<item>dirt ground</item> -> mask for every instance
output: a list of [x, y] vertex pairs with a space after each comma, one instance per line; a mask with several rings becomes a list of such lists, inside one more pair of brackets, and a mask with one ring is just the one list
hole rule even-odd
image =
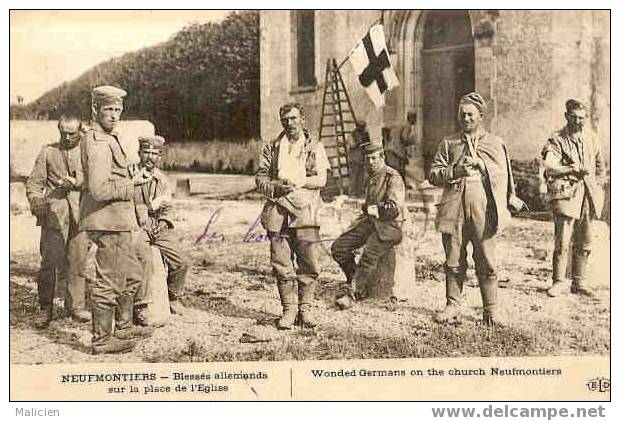
[[[260, 212], [261, 202], [256, 200], [217, 200], [191, 197], [177, 200], [176, 217], [179, 240], [192, 264], [183, 304], [189, 309], [183, 316], [174, 316], [150, 338], [140, 342], [132, 353], [120, 355], [94, 356], [89, 354], [90, 326], [59, 317], [44, 331], [34, 330], [33, 315], [37, 306], [35, 277], [39, 262], [37, 237], [33, 218], [25, 213], [11, 215], [10, 318], [11, 363], [153, 362], [223, 361], [482, 356], [609, 355], [610, 346], [609, 231], [607, 225], [600, 224], [592, 276], [596, 297], [588, 298], [570, 294], [552, 299], [544, 293], [550, 282], [553, 233], [552, 222], [517, 218], [498, 239], [498, 259], [503, 282], [500, 290], [501, 314], [507, 326], [491, 329], [480, 326], [481, 298], [472, 272], [463, 303], [464, 321], [460, 326], [450, 327], [434, 324], [431, 316], [444, 305], [444, 285], [441, 267], [443, 256], [439, 237], [422, 215], [414, 216], [416, 259], [415, 300], [363, 301], [351, 310], [339, 311], [334, 306], [334, 298], [344, 282], [344, 277], [329, 255], [329, 243], [325, 243], [322, 254], [323, 268], [317, 293], [318, 318], [322, 324], [313, 330], [296, 328], [285, 332], [276, 330], [274, 323], [281, 311], [275, 281], [270, 273], [267, 243], [260, 228], [253, 225]], [[341, 228], [326, 220], [323, 235], [331, 237]], [[211, 217], [209, 233], [200, 244], [195, 244]]]

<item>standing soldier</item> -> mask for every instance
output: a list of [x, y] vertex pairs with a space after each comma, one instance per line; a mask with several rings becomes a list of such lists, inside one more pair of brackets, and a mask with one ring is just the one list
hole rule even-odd
[[387, 165], [397, 170], [405, 182], [406, 180], [405, 168], [409, 161], [408, 152], [409, 148], [415, 145], [414, 129], [417, 119], [417, 114], [413, 111], [408, 111], [406, 121], [402, 124], [398, 124], [390, 127], [389, 134], [389, 142], [385, 150], [386, 159], [385, 160]]
[[[43, 147], [37, 158], [33, 169], [26, 183], [26, 193], [32, 212], [37, 218], [37, 225], [41, 227], [40, 250], [42, 260], [37, 282], [40, 310], [34, 324], [39, 328], [47, 328], [53, 317], [53, 302], [55, 287], [60, 277], [68, 278], [69, 262], [67, 258], [68, 247], [77, 233], [79, 218], [79, 203], [83, 180], [83, 176], [79, 144], [82, 125], [80, 120], [73, 116], [61, 116], [57, 125], [60, 133], [60, 141]], [[85, 306], [85, 287], [72, 284], [69, 277], [65, 306], [76, 320], [84, 322], [90, 321], [91, 317]]]
[[572, 279], [571, 292], [590, 296], [594, 293], [587, 284], [586, 276], [588, 259], [592, 249], [592, 220], [600, 218], [604, 201], [602, 185], [605, 174], [605, 166], [596, 134], [584, 125], [588, 116], [587, 106], [577, 99], [569, 99], [565, 105], [565, 118], [567, 123], [562, 129], [555, 132], [547, 142], [543, 154], [545, 173], [548, 184], [548, 195], [554, 214], [555, 236], [555, 245], [553, 257], [553, 283], [547, 292], [550, 297], [554, 297], [562, 293], [567, 289], [565, 279], [567, 270], [571, 239], [573, 244], [572, 253]]
[[[276, 278], [284, 315], [276, 322], [279, 329], [290, 329], [298, 316], [298, 322], [308, 327], [314, 327], [317, 323], [311, 311], [319, 269], [318, 261], [319, 231], [317, 213], [321, 202], [320, 195], [320, 188], [325, 186], [329, 164], [324, 148], [320, 142], [311, 138], [305, 128], [305, 117], [302, 107], [294, 102], [280, 106], [279, 115], [283, 130], [277, 137], [263, 148], [256, 178], [258, 189], [267, 199], [261, 215], [261, 222], [270, 240], [270, 255], [271, 265]], [[294, 293], [296, 289], [295, 281], [297, 281], [298, 294]], [[296, 294], [299, 298], [296, 304]]]
[[[402, 178], [395, 169], [386, 165], [384, 152], [380, 142], [368, 142], [363, 145], [363, 149], [369, 177], [367, 182], [365, 202], [362, 207], [363, 214], [353, 222], [351, 226], [332, 244], [332, 255], [343, 271], [349, 284], [349, 293], [337, 299], [338, 306], [342, 308], [349, 308], [355, 300], [356, 287], [365, 285], [374, 272], [381, 257], [391, 248], [402, 241], [402, 227], [404, 216], [405, 187]], [[364, 250], [357, 266], [355, 262], [353, 251], [364, 246]]]
[[[93, 121], [83, 138], [83, 159], [86, 187], [80, 206], [80, 230], [87, 232], [90, 241], [96, 245], [95, 261], [96, 275], [91, 291], [91, 308], [93, 319], [93, 332], [92, 345], [94, 354], [127, 352], [135, 346], [129, 339], [136, 337], [150, 336], [152, 329], [133, 326], [133, 306], [134, 296], [142, 281], [142, 270], [131, 242], [131, 232], [137, 229], [134, 204], [134, 185], [144, 184], [152, 178], [152, 174], [143, 169], [139, 170], [128, 163], [127, 155], [115, 130], [123, 110], [123, 98], [127, 92], [112, 86], [100, 86], [92, 90], [92, 102]], [[115, 313], [117, 321], [114, 330]]]
[[361, 148], [361, 144], [368, 140], [362, 138], [363, 135], [367, 135], [366, 127], [367, 123], [361, 119], [355, 122], [355, 128], [352, 133], [352, 135], [346, 139], [350, 139], [347, 150], [350, 172], [350, 182], [349, 193], [351, 196], [358, 197], [363, 196], [364, 192], [363, 188], [364, 184], [365, 171], [364, 170], [364, 157]]
[[158, 168], [165, 140], [162, 136], [141, 136], [139, 140], [139, 146], [140, 166], [153, 176], [151, 180], [135, 188], [135, 207], [137, 220], [142, 232], [146, 234], [148, 241], [141, 241], [139, 247], [141, 247], [140, 254], [145, 265], [143, 287], [137, 297], [134, 310], [136, 323], [146, 326], [149, 322], [146, 317], [145, 311], [147, 303], [144, 294], [147, 290], [146, 285], [151, 279], [150, 265], [151, 261], [149, 243], [158, 248], [168, 272], [167, 279], [170, 309], [173, 314], [183, 314], [184, 308], [179, 298], [183, 291], [189, 266], [186, 260], [179, 250], [177, 242], [173, 237], [173, 223], [170, 218], [171, 208], [170, 204], [172, 194], [170, 182], [164, 173]]
[[460, 133], [443, 139], [440, 143], [430, 170], [430, 183], [444, 188], [436, 219], [437, 230], [442, 233], [442, 241], [446, 257], [445, 268], [447, 305], [444, 310], [435, 316], [435, 322], [452, 324], [460, 322], [460, 301], [467, 270], [467, 244], [473, 242], [473, 255], [483, 303], [483, 324], [488, 325], [498, 324], [497, 309], [497, 296], [498, 284], [495, 259], [495, 235], [510, 217], [507, 207], [509, 202], [518, 209], [523, 203], [514, 195], [509, 159], [503, 141], [485, 130], [482, 123], [486, 108], [485, 100], [477, 93], [470, 93], [462, 97], [459, 104], [459, 121], [462, 129]]

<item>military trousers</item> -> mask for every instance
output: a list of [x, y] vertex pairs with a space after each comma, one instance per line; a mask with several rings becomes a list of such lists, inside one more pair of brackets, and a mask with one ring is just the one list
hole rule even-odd
[[148, 285], [153, 275], [153, 263], [152, 259], [151, 246], [155, 246], [159, 249], [163, 263], [167, 270], [167, 276], [168, 294], [171, 299], [175, 299], [182, 295], [186, 281], [186, 275], [189, 268], [188, 262], [179, 249], [178, 241], [175, 239], [172, 231], [168, 230], [158, 234], [151, 242], [148, 238], [145, 231], [141, 231], [132, 233], [134, 244], [139, 261], [142, 268], [143, 278], [143, 282], [141, 287], [136, 294], [135, 304], [139, 305], [147, 303], [146, 296], [148, 292]]
[[296, 279], [300, 282], [306, 284], [310, 284], [317, 279], [320, 271], [318, 259], [318, 255], [320, 244], [319, 227], [300, 227], [298, 228], [284, 228], [279, 232], [269, 231], [268, 235], [270, 242], [270, 259], [273, 272], [276, 277], [279, 281], [288, 281]]
[[69, 263], [69, 269], [67, 283], [67, 308], [74, 312], [88, 310], [87, 298], [90, 292], [90, 283], [95, 277], [94, 261], [95, 245], [90, 239], [89, 235], [86, 231], [82, 231], [69, 241], [68, 249]]
[[553, 258], [553, 281], [556, 282], [565, 280], [567, 274], [572, 242], [572, 249], [573, 261], [579, 261], [581, 257], [587, 259], [592, 249], [592, 222], [594, 218], [589, 198], [584, 196], [580, 218], [576, 219], [556, 212], [554, 214], [554, 230], [555, 240]]
[[463, 278], [467, 269], [468, 244], [472, 242], [473, 250], [473, 258], [475, 265], [476, 275], [480, 278], [495, 276], [496, 271], [494, 234], [490, 229], [490, 219], [492, 212], [484, 183], [480, 180], [467, 180], [462, 195], [463, 219], [459, 230], [454, 233], [442, 233], [442, 241], [446, 257], [445, 268], [447, 274]]
[[40, 306], [48, 306], [52, 305], [57, 288], [60, 294], [64, 293], [62, 283], [66, 280], [69, 264], [66, 251], [66, 235], [57, 229], [41, 226], [40, 250], [41, 260], [40, 269], [36, 278], [39, 302]]
[[[393, 243], [382, 241], [379, 239], [374, 226], [369, 218], [365, 218], [354, 226], [343, 233], [332, 245], [332, 256], [340, 266], [349, 281], [370, 275], [376, 268], [379, 261], [382, 256], [393, 247]], [[364, 248], [362, 255], [357, 265], [355, 263], [355, 258], [353, 252], [362, 247]]]
[[96, 276], [91, 287], [91, 303], [92, 307], [105, 310], [116, 307], [118, 298], [122, 295], [129, 295], [134, 296], [142, 284], [142, 268], [138, 260], [135, 248], [132, 243], [131, 232], [93, 231], [87, 231], [89, 240], [93, 242], [97, 247], [94, 257]]

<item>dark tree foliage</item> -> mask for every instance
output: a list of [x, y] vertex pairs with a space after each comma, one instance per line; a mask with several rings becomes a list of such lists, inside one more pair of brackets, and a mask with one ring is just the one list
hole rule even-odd
[[90, 90], [96, 85], [111, 84], [129, 91], [125, 103], [124, 119], [147, 119], [154, 123], [157, 131], [171, 141], [202, 141], [211, 139], [234, 140], [245, 140], [259, 137], [259, 28], [257, 11], [232, 12], [222, 23], [191, 23], [166, 42], [112, 59], [94, 67], [70, 83], [64, 83], [48, 92], [16, 114], [53, 119], [68, 111], [76, 112], [86, 120], [90, 117]]

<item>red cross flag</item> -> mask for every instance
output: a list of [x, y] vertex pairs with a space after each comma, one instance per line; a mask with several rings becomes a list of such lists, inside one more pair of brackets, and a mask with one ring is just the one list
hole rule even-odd
[[385, 106], [384, 94], [389, 90], [399, 85], [396, 75], [390, 61], [384, 33], [383, 25], [378, 24], [371, 27], [368, 32], [356, 46], [349, 52], [348, 57], [351, 62], [361, 84], [365, 89], [373, 103], [378, 108]]

